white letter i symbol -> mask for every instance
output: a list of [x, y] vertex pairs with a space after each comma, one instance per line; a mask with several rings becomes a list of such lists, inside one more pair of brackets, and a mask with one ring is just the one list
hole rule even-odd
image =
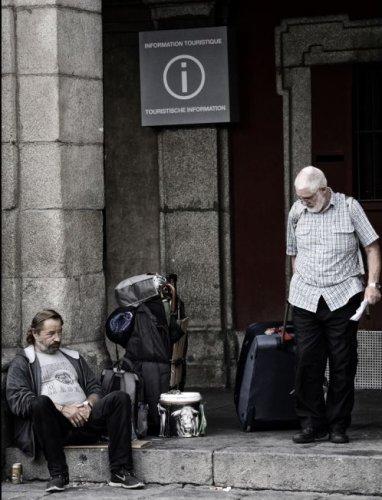
[[[187, 79], [187, 71], [183, 71], [182, 69], [181, 73], [182, 89], [182, 93], [186, 93], [188, 92]], [[185, 62], [181, 62], [181, 67], [183, 68], [187, 68], [187, 63]]]

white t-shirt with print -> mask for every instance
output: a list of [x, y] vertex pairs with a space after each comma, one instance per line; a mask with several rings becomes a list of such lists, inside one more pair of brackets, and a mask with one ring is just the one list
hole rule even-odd
[[47, 395], [54, 403], [62, 405], [77, 404], [84, 402], [87, 397], [78, 382], [78, 376], [74, 367], [64, 354], [59, 351], [53, 354], [48, 354], [36, 352], [41, 368], [41, 379], [42, 383], [41, 390], [41, 395]]

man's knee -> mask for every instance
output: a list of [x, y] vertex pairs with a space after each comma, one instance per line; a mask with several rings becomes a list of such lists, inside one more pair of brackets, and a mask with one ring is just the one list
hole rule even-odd
[[122, 391], [118, 390], [119, 391], [114, 391], [105, 396], [106, 402], [110, 409], [114, 408], [118, 408], [122, 407], [127, 409], [128, 413], [131, 413], [131, 400], [130, 395]]
[[126, 392], [119, 390], [118, 391], [114, 391], [109, 394], [108, 397], [112, 400], [116, 402], [121, 402], [122, 404], [131, 405], [131, 400], [130, 396]]

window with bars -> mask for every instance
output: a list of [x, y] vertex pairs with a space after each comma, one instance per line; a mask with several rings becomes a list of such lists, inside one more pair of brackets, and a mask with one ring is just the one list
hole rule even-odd
[[357, 198], [363, 201], [376, 200], [382, 200], [382, 63], [375, 64], [360, 64], [354, 66], [354, 119], [353, 123], [354, 137], [354, 187]]

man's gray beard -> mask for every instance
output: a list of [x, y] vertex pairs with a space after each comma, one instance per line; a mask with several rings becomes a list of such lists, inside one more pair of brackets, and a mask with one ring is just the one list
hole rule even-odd
[[325, 195], [322, 195], [321, 201], [317, 202], [316, 206], [315, 206], [311, 208], [307, 207], [307, 211], [311, 213], [317, 213], [321, 212], [324, 207], [326, 202], [326, 198]]
[[45, 354], [55, 354], [58, 350], [60, 346], [60, 344], [58, 347], [46, 346], [41, 344], [36, 341], [36, 345], [38, 346], [38, 351]]

